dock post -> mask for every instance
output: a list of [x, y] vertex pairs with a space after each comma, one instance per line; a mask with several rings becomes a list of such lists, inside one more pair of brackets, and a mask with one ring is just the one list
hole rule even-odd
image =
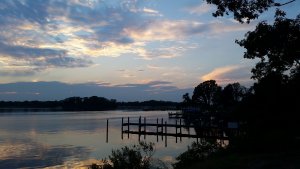
[[163, 125], [164, 127], [163, 121], [163, 117], [161, 120], [161, 136], [163, 142]]
[[165, 147], [167, 147], [167, 121], [165, 121]]
[[144, 141], [146, 138], [146, 117], [144, 117]]
[[[182, 142], [182, 128], [181, 117], [180, 120], [180, 142]], [[177, 130], [177, 129], [176, 128], [176, 130]]]
[[122, 120], [121, 133], [121, 138], [123, 141], [123, 128], [124, 120], [122, 116]]
[[138, 139], [140, 143], [141, 130], [141, 115], [139, 118], [138, 132]]
[[158, 117], [157, 120], [157, 124], [156, 129], [157, 139], [157, 143], [158, 141]]
[[107, 119], [106, 132], [106, 143], [108, 143], [108, 124], [109, 120]]
[[121, 130], [123, 134], [123, 123], [124, 125], [123, 116], [122, 118], [122, 123]]
[[178, 128], [177, 124], [177, 120], [176, 119], [175, 128], [175, 132], [176, 142], [177, 144], [177, 126]]
[[[188, 135], [190, 135], [190, 125], [186, 126], [189, 128], [187, 128], [188, 132]], [[190, 139], [190, 136], [189, 137]]]
[[128, 140], [129, 138], [130, 126], [130, 121], [128, 116]]
[[141, 115], [139, 118], [139, 123], [138, 127], [139, 131], [139, 136], [141, 132]]

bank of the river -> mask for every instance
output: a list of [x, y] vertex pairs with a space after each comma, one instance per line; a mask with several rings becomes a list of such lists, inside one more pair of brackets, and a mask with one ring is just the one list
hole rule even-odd
[[277, 152], [279, 153], [253, 153], [249, 154], [249, 153], [245, 154], [239, 153], [230, 153], [214, 155], [203, 161], [201, 161], [186, 167], [185, 169], [241, 169], [300, 169], [300, 153], [293, 152], [291, 153], [283, 153]]

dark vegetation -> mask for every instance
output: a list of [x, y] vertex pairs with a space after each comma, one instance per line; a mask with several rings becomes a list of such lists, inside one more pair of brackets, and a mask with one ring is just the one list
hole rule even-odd
[[193, 142], [191, 146], [192, 147], [188, 147], [188, 150], [180, 155], [175, 159], [179, 162], [177, 162], [173, 165], [174, 169], [188, 168], [186, 167], [194, 164], [205, 160], [210, 156], [216, 153], [216, 152], [220, 152], [222, 149], [222, 147], [216, 143], [215, 142], [203, 141], [199, 143]]
[[[242, 127], [246, 134], [242, 136], [233, 136], [229, 137], [229, 144], [226, 148], [222, 148], [215, 140], [211, 145], [207, 144], [198, 144], [194, 143], [189, 149], [177, 158], [178, 162], [174, 164], [175, 169], [183, 168], [188, 169], [200, 168], [209, 169], [241, 168], [245, 169], [249, 168], [258, 169], [272, 168], [276, 169], [299, 168], [300, 150], [300, 119], [299, 113], [300, 59], [300, 14], [295, 18], [287, 18], [284, 10], [276, 9], [274, 20], [270, 22], [264, 21], [258, 23], [255, 30], [248, 32], [243, 40], [236, 40], [236, 43], [245, 48], [244, 58], [249, 59], [256, 59], [259, 61], [252, 70], [252, 78], [257, 81], [249, 90], [237, 83], [230, 84], [223, 88], [217, 85], [216, 81], [210, 80], [199, 84], [194, 90], [193, 96], [190, 98], [188, 94], [183, 95], [182, 108], [187, 117], [192, 113], [201, 116], [215, 117], [216, 121], [227, 120], [233, 120], [243, 124]], [[208, 3], [217, 5], [217, 10], [212, 16], [233, 15], [235, 19], [241, 23], [247, 22], [248, 23], [257, 18], [262, 13], [273, 7], [280, 7], [294, 2], [294, 0], [279, 3], [272, 0], [263, 0], [259, 1], [253, 0], [238, 1], [232, 0], [206, 0]], [[193, 123], [194, 118], [188, 118], [189, 122]], [[215, 151], [211, 150], [216, 150], [215, 146], [220, 148]]]
[[[299, 161], [300, 157], [299, 153], [288, 152], [266, 153], [239, 153], [226, 150], [221, 148], [214, 152], [212, 152], [206, 156], [206, 151], [202, 149], [200, 144], [193, 143], [197, 145], [192, 146], [185, 152], [177, 158], [178, 162], [174, 164], [174, 169], [299, 169], [300, 165]], [[185, 154], [190, 156], [181, 157]]]
[[118, 102], [117, 104], [119, 109], [132, 109], [149, 110], [174, 110], [178, 108], [179, 103], [176, 102], [166, 101], [148, 100], [150, 101], [146, 101], [138, 102], [139, 101], [131, 102]]
[[165, 110], [176, 109], [179, 103], [167, 101], [158, 101], [154, 100], [139, 102], [118, 102], [114, 99], [109, 100], [103, 97], [91, 96], [93, 97], [83, 97], [85, 98], [77, 97], [73, 97], [67, 98], [63, 100], [57, 101], [4, 101], [0, 101], [0, 111], [29, 111], [50, 111], [48, 110], [55, 111], [86, 111], [107, 110], [123, 109], [154, 110]]
[[109, 163], [106, 159], [102, 160], [104, 164], [99, 165], [97, 164], [93, 164], [88, 168], [93, 169], [149, 169], [151, 164], [150, 165], [151, 159], [155, 151], [153, 143], [149, 143], [141, 142], [137, 145], [127, 146], [125, 146], [120, 149], [112, 150], [111, 154], [108, 158], [110, 162]]
[[214, 17], [228, 15], [231, 13], [233, 14], [234, 18], [235, 19], [241, 23], [247, 22], [248, 23], [253, 20], [258, 18], [260, 14], [264, 13], [266, 11], [270, 8], [275, 7], [280, 7], [296, 1], [297, 0], [288, 0], [285, 2], [281, 2], [274, 0], [239, 0], [241, 1], [233, 0], [205, 0], [207, 3], [216, 5], [217, 6], [217, 10], [213, 14]]
[[0, 107], [3, 111], [7, 111], [11, 110], [12, 111], [20, 109], [21, 110], [27, 110], [25, 109], [38, 111], [41, 110], [56, 110], [60, 111], [63, 110], [70, 111], [91, 110], [107, 110], [116, 109], [117, 105], [117, 104], [116, 100], [109, 100], [105, 98], [101, 97], [93, 96], [91, 97], [86, 97], [82, 98], [78, 97], [72, 97], [59, 101], [23, 101], [25, 102], [17, 101], [1, 101], [0, 103]]

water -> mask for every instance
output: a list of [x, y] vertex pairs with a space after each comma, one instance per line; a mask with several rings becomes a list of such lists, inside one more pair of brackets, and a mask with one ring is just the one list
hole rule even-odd
[[[132, 135], [128, 138], [126, 133], [121, 138], [121, 117], [131, 117], [130, 120], [137, 121], [139, 116], [147, 117], [147, 122], [156, 122], [156, 118], [163, 119], [169, 123], [175, 123], [175, 119], [168, 119], [168, 112], [164, 111], [94, 111], [92, 112], [59, 112], [5, 113], [0, 113], [0, 168], [78, 168], [83, 167], [107, 156], [111, 154], [111, 150], [127, 145], [138, 143], [138, 135]], [[156, 150], [154, 157], [163, 161], [169, 164], [174, 162], [175, 157], [186, 150], [188, 145], [195, 139], [183, 138], [176, 143], [175, 137], [168, 137], [167, 140], [168, 145], [165, 148], [165, 140], [162, 141], [160, 136], [158, 143], [155, 136], [146, 136], [145, 142], [154, 142]], [[106, 120], [109, 119], [108, 144], [106, 141]], [[151, 130], [156, 131], [156, 128], [147, 127], [147, 130]], [[174, 132], [170, 128], [168, 132]], [[144, 140], [144, 136], [141, 136], [141, 140]], [[127, 118], [123, 119], [127, 122]]]

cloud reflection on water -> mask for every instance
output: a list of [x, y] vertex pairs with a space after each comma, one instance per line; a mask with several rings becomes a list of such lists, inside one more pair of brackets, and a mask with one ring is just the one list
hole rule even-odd
[[51, 146], [46, 144], [39, 143], [28, 139], [18, 140], [17, 141], [7, 140], [0, 144], [0, 149], [1, 153], [0, 158], [0, 168], [42, 168], [55, 165], [59, 165], [63, 164], [65, 160], [69, 158], [78, 159], [87, 159], [89, 155], [91, 150], [87, 148], [82, 146], [64, 145]]

